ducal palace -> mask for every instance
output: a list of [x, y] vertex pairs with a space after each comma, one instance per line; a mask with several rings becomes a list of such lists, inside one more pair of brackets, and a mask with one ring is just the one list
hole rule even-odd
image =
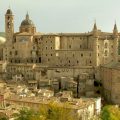
[[[32, 87], [38, 87], [36, 88], [44, 87], [54, 89], [55, 91], [64, 90], [69, 90], [73, 91], [74, 95], [78, 97], [85, 96], [89, 97], [94, 96], [98, 93], [102, 94], [107, 101], [115, 103], [120, 104], [120, 44], [120, 33], [118, 32], [116, 23], [114, 24], [113, 29], [111, 33], [107, 32], [103, 32], [97, 28], [96, 22], [93, 26], [91, 32], [85, 33], [48, 33], [48, 34], [36, 31], [36, 26], [30, 18], [29, 14], [27, 13], [24, 20], [21, 23], [18, 32], [14, 32], [14, 16], [11, 9], [8, 9], [5, 15], [5, 27], [6, 41], [0, 45], [0, 61], [1, 59], [0, 68], [0, 77], [6, 81], [11, 82], [15, 81], [19, 84], [23, 83], [27, 84]], [[100, 83], [98, 86], [102, 87], [102, 90], [100, 92], [94, 85]]]

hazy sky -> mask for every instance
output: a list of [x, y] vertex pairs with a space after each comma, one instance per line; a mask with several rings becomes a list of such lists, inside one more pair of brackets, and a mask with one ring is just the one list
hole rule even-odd
[[116, 20], [118, 26], [118, 30], [120, 30], [120, 0], [0, 0], [0, 31], [4, 31], [4, 15], [10, 4], [10, 6], [15, 16], [15, 32], [16, 30], [17, 32], [21, 22], [25, 17], [26, 12], [28, 11], [30, 15], [30, 17], [33, 21], [37, 28], [37, 31], [42, 32], [86, 32], [91, 31], [95, 18], [97, 23], [98, 28], [102, 30], [103, 31], [112, 31], [115, 20]]

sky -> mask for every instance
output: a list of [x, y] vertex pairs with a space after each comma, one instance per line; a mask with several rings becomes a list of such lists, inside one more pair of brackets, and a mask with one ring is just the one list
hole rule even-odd
[[115, 21], [116, 21], [118, 28], [119, 31], [120, 29], [120, 0], [0, 0], [0, 31], [4, 31], [5, 22], [4, 21], [4, 16], [6, 12], [6, 10], [10, 7], [11, 8], [14, 15], [14, 22], [15, 32], [17, 32], [22, 21], [24, 19], [27, 12], [27, 10], [31, 18], [36, 26], [38, 32], [52, 33], [53, 32], [57, 33], [58, 32], [69, 32], [73, 33], [80, 32], [87, 32], [92, 30], [94, 22], [96, 21], [97, 27], [103, 31], [110, 32], [112, 32]]

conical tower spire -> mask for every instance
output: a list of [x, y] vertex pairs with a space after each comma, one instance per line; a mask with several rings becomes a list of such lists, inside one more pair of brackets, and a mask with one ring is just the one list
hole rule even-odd
[[93, 34], [96, 38], [98, 35], [98, 31], [96, 23], [96, 21], [95, 19], [94, 25], [92, 31]]
[[96, 20], [95, 20], [93, 28], [93, 31], [96, 31], [97, 29]]
[[26, 15], [26, 20], [29, 20], [29, 16], [28, 11]]
[[113, 32], [115, 34], [119, 33], [118, 32], [117, 25], [116, 24], [116, 20], [115, 22]]

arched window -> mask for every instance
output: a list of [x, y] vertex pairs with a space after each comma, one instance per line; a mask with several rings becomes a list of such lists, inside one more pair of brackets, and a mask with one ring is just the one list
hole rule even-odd
[[16, 42], [16, 38], [14, 38], [14, 42]]
[[7, 19], [10, 20], [10, 16], [8, 16]]
[[69, 48], [71, 48], [71, 45], [69, 45]]
[[83, 53], [82, 52], [81, 57], [83, 57]]
[[15, 55], [18, 55], [18, 51], [15, 51]]
[[82, 48], [81, 44], [80, 47], [81, 48]]
[[90, 65], [92, 63], [91, 59], [90, 61]]
[[77, 65], [79, 63], [78, 59], [77, 61]]
[[108, 48], [108, 43], [105, 43], [105, 48]]
[[107, 56], [108, 52], [106, 49], [104, 54], [106, 55], [104, 56]]

